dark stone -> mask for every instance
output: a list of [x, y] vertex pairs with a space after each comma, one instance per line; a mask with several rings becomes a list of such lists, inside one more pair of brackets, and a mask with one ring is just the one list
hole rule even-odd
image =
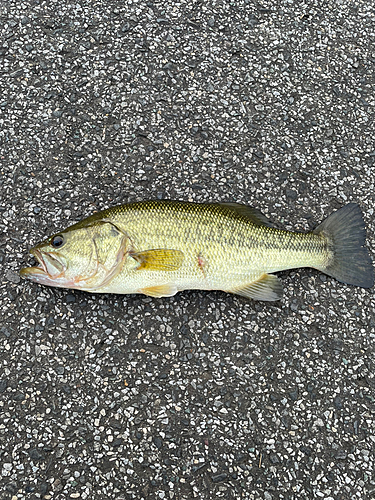
[[7, 483], [5, 486], [5, 490], [13, 494], [17, 492], [18, 488], [16, 483], [12, 481], [12, 482]]
[[24, 401], [25, 399], [25, 395], [21, 392], [17, 391], [13, 396], [13, 400], [19, 402]]
[[71, 388], [68, 384], [64, 384], [62, 387], [63, 390], [65, 394], [70, 394], [71, 392]]
[[222, 473], [220, 474], [216, 474], [218, 475], [211, 476], [212, 481], [215, 483], [221, 482], [226, 480], [228, 476], [228, 474], [226, 473]]
[[347, 458], [347, 453], [346, 451], [341, 449], [342, 450], [337, 450], [334, 455], [335, 458], [341, 460], [343, 460]]
[[314, 391], [315, 387], [315, 386], [314, 382], [309, 382], [307, 386], [307, 390], [310, 394], [311, 393]]
[[49, 487], [48, 483], [42, 482], [40, 486], [40, 493], [42, 497], [42, 498], [47, 494]]
[[205, 344], [207, 344], [209, 339], [209, 336], [206, 332], [202, 334], [202, 342]]
[[310, 455], [311, 457], [312, 449], [310, 447], [302, 446], [299, 448], [301, 452], [305, 454], [305, 455], [309, 457]]
[[118, 447], [122, 445], [123, 441], [123, 439], [121, 438], [117, 438], [112, 442], [112, 446], [114, 447]]
[[340, 409], [344, 408], [343, 407], [343, 402], [340, 396], [336, 396], [333, 401], [335, 408]]
[[296, 200], [298, 196], [298, 194], [295, 190], [287, 189], [286, 190], [286, 197], [292, 200]]
[[153, 441], [155, 445], [158, 449], [161, 449], [162, 445], [163, 444], [161, 439], [159, 437], [155, 437], [153, 440]]
[[187, 335], [191, 332], [190, 331], [187, 325], [182, 325], [181, 330], [180, 329], [181, 334], [186, 335]]
[[270, 401], [273, 402], [279, 401], [277, 400], [279, 399], [277, 395], [273, 393], [271, 393], [269, 397], [270, 397]]
[[42, 460], [44, 459], [44, 455], [36, 448], [32, 448], [34, 449], [29, 449], [28, 452], [29, 455], [32, 460]]
[[357, 419], [356, 422], [355, 420], [353, 424], [354, 430], [354, 434], [357, 435], [359, 434], [359, 422]]
[[255, 154], [253, 155], [260, 159], [263, 159], [265, 156], [263, 152], [258, 150], [259, 151], [256, 151], [252, 154]]
[[293, 390], [288, 393], [290, 398], [291, 398], [292, 401], [297, 401], [298, 397], [298, 389], [295, 389]]
[[201, 463], [192, 467], [192, 471], [193, 473], [196, 472], [201, 469], [206, 465], [205, 463]]
[[198, 63], [198, 61], [194, 59], [190, 59], [186, 61], [187, 66], [193, 69], [197, 67]]
[[277, 454], [274, 453], [269, 455], [271, 456], [269, 457], [270, 461], [272, 464], [276, 464], [280, 462], [280, 460]]
[[291, 310], [295, 312], [299, 311], [298, 310], [298, 306], [296, 302], [293, 302], [291, 305]]
[[11, 336], [11, 332], [7, 327], [3, 326], [0, 330], [0, 333], [4, 335], [5, 335], [5, 337], [9, 338]]
[[20, 276], [15, 272], [11, 270], [8, 270], [5, 274], [6, 279], [11, 282], [15, 284], [19, 284], [20, 282]]
[[111, 470], [115, 465], [115, 461], [113, 461], [105, 459], [101, 463], [104, 470], [107, 471]]
[[279, 483], [278, 479], [276, 477], [272, 477], [270, 482], [272, 487], [277, 488], [279, 484]]
[[46, 323], [48, 325], [46, 326], [51, 326], [55, 324], [55, 318], [53, 316], [49, 316]]

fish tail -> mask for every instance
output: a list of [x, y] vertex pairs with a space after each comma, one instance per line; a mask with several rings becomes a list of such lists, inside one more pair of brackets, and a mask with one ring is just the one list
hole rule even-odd
[[366, 234], [365, 224], [363, 218], [360, 207], [356, 204], [352, 203], [343, 207], [332, 214], [319, 225], [313, 232], [316, 234], [324, 235], [328, 244], [330, 258], [327, 264], [323, 267], [316, 267], [321, 271], [344, 283], [359, 286], [365, 288], [371, 288], [374, 284], [374, 274], [372, 262], [367, 249], [364, 247]]

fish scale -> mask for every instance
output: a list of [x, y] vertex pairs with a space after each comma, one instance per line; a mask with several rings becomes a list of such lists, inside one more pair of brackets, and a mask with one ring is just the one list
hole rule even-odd
[[[373, 270], [371, 260], [364, 246], [365, 228], [360, 208], [355, 204], [350, 204], [334, 213], [312, 232], [302, 233], [277, 229], [256, 209], [236, 203], [222, 203], [200, 204], [176, 201], [147, 201], [125, 204], [99, 212], [52, 236], [30, 251], [40, 260], [40, 267], [22, 269], [21, 274], [38, 283], [105, 293], [141, 293], [152, 296], [170, 296], [184, 289], [223, 290], [259, 300], [276, 300], [282, 297], [282, 286], [277, 277], [270, 273], [293, 268], [313, 267], [347, 283], [365, 287], [373, 286]], [[92, 273], [86, 277], [81, 273], [86, 267]], [[98, 262], [93, 262], [96, 254]], [[57, 241], [59, 246], [52, 247]]]

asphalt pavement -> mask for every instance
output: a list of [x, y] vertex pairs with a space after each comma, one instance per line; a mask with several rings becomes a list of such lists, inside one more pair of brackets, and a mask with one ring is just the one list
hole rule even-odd
[[28, 249], [49, 235], [101, 209], [134, 200], [175, 199], [200, 202], [233, 201], [254, 206], [282, 228], [309, 231], [333, 211], [351, 201], [360, 204], [367, 227], [367, 246], [374, 257], [374, 202], [375, 154], [374, 121], [375, 61], [374, 36], [375, 6], [369, 1], [308, 2], [292, 0], [178, 1], [8, 0], [0, 6], [0, 499], [127, 499], [369, 500], [375, 498], [374, 454], [375, 440], [375, 290], [348, 286], [309, 268], [278, 273], [284, 287], [284, 299], [276, 303], [256, 302], [221, 292], [185, 291], [170, 298], [156, 299], [135, 295], [92, 295], [82, 292], [40, 286], [19, 278], [19, 269], [32, 262]]

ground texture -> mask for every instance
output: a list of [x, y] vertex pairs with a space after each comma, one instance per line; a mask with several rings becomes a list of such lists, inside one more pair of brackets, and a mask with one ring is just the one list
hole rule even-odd
[[375, 436], [374, 381], [375, 292], [344, 285], [311, 269], [280, 273], [286, 295], [281, 303], [253, 302], [220, 292], [185, 292], [164, 300], [135, 296], [100, 296], [43, 287], [19, 279], [18, 271], [29, 262], [28, 248], [48, 235], [100, 209], [128, 201], [163, 198], [200, 201], [234, 201], [253, 205], [287, 229], [308, 230], [346, 202], [360, 203], [368, 229], [368, 247], [374, 255], [374, 194], [375, 160], [374, 119], [375, 12], [372, 2], [358, 0], [329, 2], [282, 1], [178, 1], [7, 0], [0, 4], [0, 444], [0, 499], [227, 499], [303, 499], [346, 500], [375, 498], [374, 457]]

